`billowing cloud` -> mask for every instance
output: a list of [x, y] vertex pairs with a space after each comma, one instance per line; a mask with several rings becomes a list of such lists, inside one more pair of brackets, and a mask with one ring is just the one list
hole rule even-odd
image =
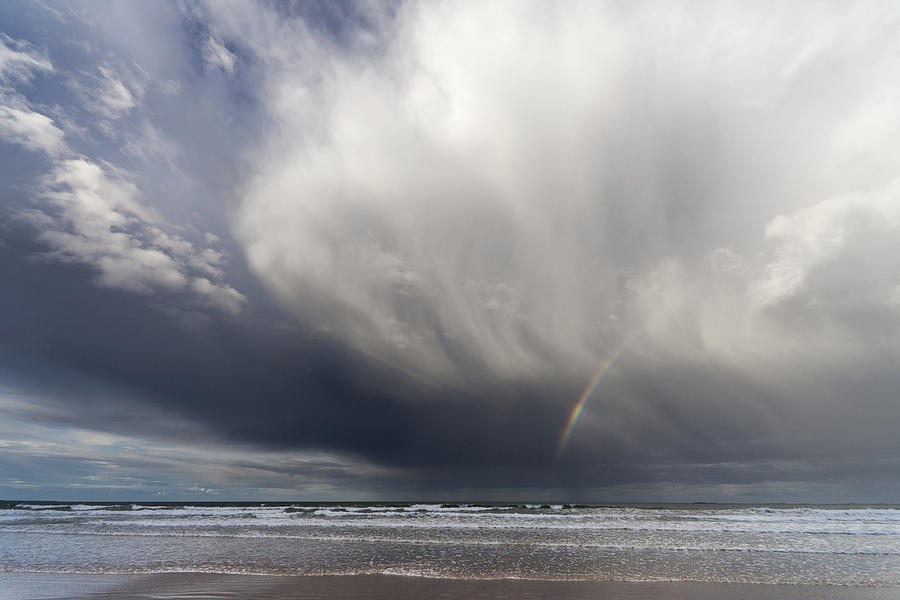
[[[42, 256], [55, 260], [89, 265], [98, 271], [97, 281], [100, 285], [145, 294], [157, 290], [174, 291], [185, 290], [200, 304], [232, 314], [239, 313], [247, 298], [224, 281], [223, 254], [212, 248], [197, 248], [176, 231], [143, 197], [138, 187], [129, 180], [126, 172], [76, 154], [67, 145], [64, 133], [51, 118], [35, 110], [17, 86], [27, 82], [38, 72], [53, 74], [55, 70], [48, 59], [26, 43], [2, 36], [0, 44], [0, 138], [33, 151], [41, 151], [53, 160], [53, 167], [40, 186], [38, 207], [20, 208], [15, 214], [38, 230], [38, 238], [50, 248]], [[101, 64], [96, 75], [71, 79], [70, 85], [89, 112], [109, 121], [121, 118], [136, 106], [136, 99], [145, 91], [133, 76], [128, 86], [109, 65]], [[140, 143], [127, 139], [122, 151], [138, 157], [163, 156], [171, 168], [177, 149], [148, 121], [143, 121]], [[110, 123], [100, 124], [101, 129], [108, 128]]]
[[[766, 265], [767, 275], [760, 284], [761, 301], [766, 304], [782, 302], [806, 292], [813, 297], [823, 294], [826, 301], [832, 296], [862, 290], [873, 295], [869, 300], [882, 305], [889, 300], [885, 290], [896, 284], [896, 264], [893, 258], [900, 247], [895, 241], [900, 223], [900, 179], [893, 179], [875, 189], [830, 198], [787, 214], [778, 215], [766, 226], [765, 237], [775, 246], [773, 260]], [[820, 294], [809, 294], [810, 280], [818, 271], [826, 271], [826, 276], [843, 276], [837, 290], [818, 290]], [[865, 268], [877, 272], [883, 283], [867, 280], [874, 274], [859, 273], [852, 263], [866, 263]]]
[[[674, 352], [689, 350], [718, 361], [725, 346], [738, 354], [790, 353], [805, 344], [827, 352], [829, 343], [795, 329], [798, 344], [784, 344], [783, 322], [775, 323], [767, 307], [801, 292], [813, 272], [842, 268], [846, 228], [858, 239], [893, 229], [896, 171], [885, 158], [898, 152], [897, 129], [896, 78], [898, 41], [888, 34], [870, 35], [883, 17], [863, 10], [792, 6], [770, 11], [737, 4], [715, 12], [684, 4], [619, 7], [602, 3], [502, 3], [479, 7], [463, 2], [405, 4], [396, 15], [378, 15], [342, 33], [344, 45], [335, 50], [331, 38], [265, 12], [247, 16], [225, 8], [219, 18], [266, 64], [266, 101], [273, 123], [234, 223], [252, 268], [291, 313], [319, 324], [352, 346], [417, 374], [455, 382], [485, 372], [502, 378], [590, 371], [629, 334], [645, 332], [635, 343]], [[884, 306], [900, 263], [872, 247], [886, 279], [880, 290], [845, 277], [818, 292], [822, 304], [851, 292], [880, 294]]]
[[53, 67], [49, 60], [25, 43], [11, 39], [0, 33], [0, 140], [21, 145], [30, 150], [41, 151], [49, 155], [57, 155], [65, 149], [64, 135], [62, 130], [54, 124], [52, 119], [32, 109], [24, 98], [17, 94], [13, 84], [27, 82], [38, 72], [53, 73]]
[[11, 106], [0, 106], [0, 137], [9, 142], [20, 144], [30, 150], [42, 151], [50, 155], [55, 155], [59, 153], [65, 148], [64, 135], [63, 131], [57, 127], [49, 117], [31, 110], [25, 107], [18, 108]]
[[[240, 293], [221, 281], [223, 273], [219, 265], [222, 256], [212, 250], [197, 250], [192, 243], [169, 231], [161, 216], [142, 202], [137, 187], [127, 180], [110, 174], [99, 165], [83, 159], [72, 159], [60, 163], [47, 178], [41, 196], [49, 206], [36, 223], [40, 229], [39, 238], [52, 248], [45, 256], [64, 261], [74, 261], [95, 267], [99, 271], [98, 282], [105, 286], [148, 294], [157, 288], [176, 290], [189, 287], [204, 302], [233, 313], [238, 313], [245, 299]], [[34, 213], [25, 213], [34, 220]], [[210, 281], [210, 276], [220, 281]]]

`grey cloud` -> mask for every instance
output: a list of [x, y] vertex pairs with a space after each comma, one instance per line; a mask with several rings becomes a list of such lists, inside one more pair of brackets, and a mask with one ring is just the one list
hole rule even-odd
[[218, 35], [212, 32], [203, 47], [203, 57], [207, 69], [220, 69], [229, 74], [234, 72], [236, 61], [236, 57], [225, 45]]
[[[810, 270], [828, 269], [847, 218], [857, 232], [886, 226], [857, 216], [892, 211], [894, 192], [883, 186], [890, 167], [879, 158], [896, 153], [896, 139], [870, 123], [894, 123], [900, 116], [890, 102], [877, 101], [878, 118], [869, 118], [875, 97], [895, 97], [896, 37], [866, 34], [881, 17], [861, 10], [781, 8], [771, 12], [737, 4], [709, 16], [688, 5], [642, 6], [627, 11], [596, 3], [492, 8], [451, 2], [438, 5], [412, 3], [384, 19], [368, 47], [349, 43], [336, 51], [330, 38], [264, 11], [236, 16], [232, 8], [221, 9], [220, 22], [264, 61], [267, 103], [274, 121], [234, 223], [254, 271], [291, 313], [316, 322], [355, 348], [425, 377], [454, 382], [480, 372], [502, 377], [591, 371], [626, 333], [641, 330], [651, 346], [677, 348], [698, 339], [697, 353], [777, 353], [786, 361], [799, 345], [820, 344], [824, 354], [849, 340], [806, 338], [800, 328], [786, 345], [782, 320], [775, 327], [765, 307], [800, 290]], [[372, 39], [371, 29], [345, 32], [347, 39]], [[646, 39], [668, 39], [678, 51]], [[822, 99], [822, 87], [837, 92], [834, 98]], [[863, 200], [834, 200], [849, 193]]]
[[46, 71], [53, 72], [53, 67], [50, 61], [27, 42], [12, 39], [0, 32], [0, 80], [7, 82], [12, 80], [27, 81], [32, 78], [35, 72]]
[[160, 160], [172, 170], [177, 172], [177, 161], [182, 152], [180, 146], [170, 139], [149, 121], [145, 121], [136, 135], [127, 137], [123, 145], [123, 152], [128, 156], [145, 160]]
[[[174, 489], [236, 489], [240, 481], [267, 489], [307, 471], [323, 495], [345, 489], [384, 496], [496, 497], [511, 495], [639, 499], [643, 493], [692, 501], [691, 493], [772, 500], [798, 490], [823, 500], [837, 493], [884, 498], [900, 448], [896, 439], [900, 292], [897, 235], [898, 14], [893, 6], [727, 4], [714, 11], [691, 4], [538, 3], [254, 4], [123, 5], [97, 21], [96, 54], [62, 72], [55, 53], [8, 41], [6, 47], [57, 67], [52, 71], [21, 61], [15, 94], [33, 113], [53, 116], [71, 150], [31, 152], [52, 164], [32, 186], [6, 189], [20, 219], [3, 224], [1, 309], [15, 318], [0, 322], [0, 374], [24, 391], [25, 403], [5, 408], [14, 420], [161, 443], [149, 463], [121, 457], [122, 465]], [[109, 73], [127, 88], [108, 113], [78, 109], [68, 87], [56, 113], [33, 101], [25, 81], [82, 76], [94, 88]], [[115, 117], [116, 137], [75, 135], [61, 114], [91, 131]], [[560, 442], [576, 403], [598, 377], [562, 452]], [[220, 452], [226, 442], [241, 448], [246, 460]], [[299, 460], [316, 452], [334, 452], [336, 460]], [[211, 39], [235, 57], [215, 54]]]
[[[114, 121], [123, 117], [136, 107], [145, 90], [145, 85], [137, 78], [129, 74], [123, 73], [108, 64], [99, 65], [95, 73], [82, 73], [72, 79], [70, 84], [74, 92], [80, 99], [83, 108], [89, 112], [109, 121]], [[110, 123], [101, 123], [101, 128], [110, 134], [114, 133]]]
[[[765, 235], [774, 247], [772, 260], [765, 266], [766, 274], [756, 291], [762, 304], [780, 303], [804, 294], [812, 296], [816, 290], [809, 290], [810, 280], [818, 271], [831, 270], [853, 261], [852, 254], [857, 254], [857, 261], [864, 260], [871, 263], [869, 268], [880, 271], [878, 275], [885, 278], [882, 289], [875, 281], [853, 281], [852, 269], [845, 273], [850, 276], [839, 284], [843, 289], [861, 288], [876, 295], [871, 300], [884, 307], [890, 300], [890, 291], [898, 282], [891, 272], [894, 268], [892, 257], [898, 249], [893, 242], [900, 220], [900, 180], [893, 179], [873, 189], [840, 195], [803, 208], [788, 214], [777, 215], [766, 227]], [[825, 290], [818, 290], [825, 293], [823, 300], [835, 295]]]
[[[298, 494], [335, 491], [334, 486], [354, 480], [366, 479], [372, 482], [390, 472], [358, 460], [319, 452], [281, 452], [261, 451], [251, 446], [238, 447], [195, 438], [191, 441], [147, 439], [135, 434], [122, 435], [81, 428], [60, 429], [17, 419], [15, 410], [11, 411], [6, 398], [0, 398], [0, 410], [4, 415], [4, 424], [0, 428], [1, 470], [0, 487], [25, 485], [39, 489], [61, 487], [68, 490], [64, 494], [83, 499], [113, 492], [119, 497], [145, 498], [162, 493], [180, 495], [203, 488], [213, 494], [227, 493], [239, 497], [274, 499], [273, 494], [288, 499], [296, 499]], [[61, 469], [69, 474], [63, 486], [55, 478]]]

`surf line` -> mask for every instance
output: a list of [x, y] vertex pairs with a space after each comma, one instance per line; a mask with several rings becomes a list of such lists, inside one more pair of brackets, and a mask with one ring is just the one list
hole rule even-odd
[[572, 408], [568, 419], [559, 441], [556, 456], [558, 460], [564, 452], [568, 441], [583, 412], [585, 405], [603, 378], [628, 347], [636, 334], [626, 336], [599, 366], [593, 374], [588, 384]]

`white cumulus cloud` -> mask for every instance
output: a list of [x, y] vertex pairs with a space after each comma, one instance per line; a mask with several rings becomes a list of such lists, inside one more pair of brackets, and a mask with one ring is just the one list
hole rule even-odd
[[142, 201], [138, 188], [128, 180], [86, 159], [69, 159], [60, 162], [46, 179], [41, 196], [48, 206], [37, 220], [33, 214], [29, 220], [40, 229], [39, 238], [50, 246], [47, 256], [59, 260], [85, 264], [97, 269], [99, 285], [147, 294], [159, 289], [173, 291], [186, 290], [194, 294], [200, 302], [236, 314], [245, 302], [244, 296], [222, 281], [223, 273], [220, 267], [221, 255], [211, 249], [198, 250], [193, 244], [173, 232], [158, 213]]
[[20, 145], [30, 150], [43, 152], [49, 155], [56, 155], [65, 150], [64, 134], [51, 118], [32, 109], [28, 102], [14, 89], [13, 84], [27, 82], [38, 72], [52, 73], [54, 69], [49, 60], [25, 43], [0, 35], [0, 138], [7, 142]]
[[51, 118], [27, 108], [0, 105], [0, 137], [9, 142], [19, 144], [30, 150], [41, 151], [49, 155], [57, 155], [65, 149], [64, 132], [56, 126]]

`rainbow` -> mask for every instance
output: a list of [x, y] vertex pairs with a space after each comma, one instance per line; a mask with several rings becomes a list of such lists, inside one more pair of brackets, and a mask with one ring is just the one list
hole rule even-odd
[[568, 441], [575, 426], [579, 421], [589, 397], [590, 398], [602, 379], [609, 371], [613, 365], [621, 356], [630, 344], [634, 336], [630, 335], [625, 337], [609, 356], [602, 362], [593, 374], [588, 384], [572, 408], [568, 419], [559, 441], [556, 455], [558, 460], [562, 455]]

